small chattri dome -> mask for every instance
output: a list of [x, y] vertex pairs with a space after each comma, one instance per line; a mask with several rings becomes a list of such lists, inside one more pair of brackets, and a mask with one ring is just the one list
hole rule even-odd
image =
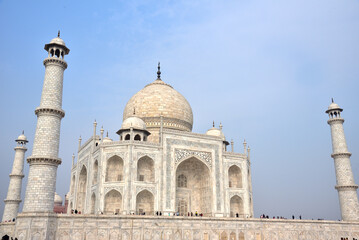
[[124, 120], [122, 124], [121, 129], [130, 129], [132, 127], [133, 129], [142, 130], [146, 130], [146, 125], [144, 121], [140, 118], [135, 116], [131, 116]]
[[220, 137], [224, 139], [225, 139], [225, 137], [223, 133], [220, 129], [213, 127], [207, 131], [206, 134], [212, 136]]
[[62, 199], [60, 195], [59, 195], [55, 192], [54, 200], [54, 204], [57, 205], [62, 205]]
[[59, 37], [55, 37], [57, 38], [53, 38], [50, 42], [50, 44], [56, 44], [64, 46], [66, 46], [65, 42]]
[[106, 137], [103, 139], [103, 143], [111, 142], [114, 140], [110, 139], [112, 138]]
[[18, 136], [17, 141], [23, 141], [27, 142], [27, 139], [25, 135], [24, 134], [23, 132], [20, 136], [19, 134], [19, 138]]
[[332, 98], [332, 102], [329, 106], [327, 111], [325, 112], [328, 113], [329, 111], [336, 110], [342, 111], [343, 109], [340, 108], [339, 105], [334, 102]]

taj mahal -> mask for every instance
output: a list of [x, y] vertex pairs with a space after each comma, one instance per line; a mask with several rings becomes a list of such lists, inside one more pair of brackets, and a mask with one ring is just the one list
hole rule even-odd
[[[271, 219], [254, 218], [251, 173], [250, 149], [244, 140], [242, 153], [233, 152], [233, 141], [228, 142], [222, 130], [222, 124], [214, 125], [204, 133], [192, 133], [193, 115], [190, 103], [161, 76], [160, 63], [157, 68], [157, 77], [130, 98], [123, 112], [123, 121], [117, 132], [117, 139], [111, 139], [102, 127], [98, 129], [97, 122], [93, 122], [93, 134], [88, 140], [79, 138], [77, 155], [72, 157], [71, 180], [62, 215], [53, 211], [63, 203], [56, 193], [57, 168], [63, 161], [59, 157], [60, 124], [65, 115], [62, 104], [64, 72], [68, 66], [65, 57], [71, 51], [59, 35], [44, 46], [48, 56], [44, 59], [45, 74], [40, 104], [35, 110], [37, 123], [32, 153], [26, 160], [29, 165], [29, 173], [23, 173], [28, 141], [23, 133], [16, 139], [15, 154], [0, 230], [0, 236], [4, 239], [74, 239], [79, 240], [100, 239], [143, 240], [147, 239], [222, 240], [270, 240], [359, 239], [359, 206], [357, 194], [358, 185], [355, 184], [343, 128], [342, 109], [333, 100], [326, 111], [329, 117], [328, 123], [331, 129], [332, 145], [337, 184], [335, 188], [338, 192], [342, 221], [330, 221]], [[25, 198], [21, 199], [22, 180], [26, 174], [28, 179]], [[18, 208], [23, 200], [22, 211]]]

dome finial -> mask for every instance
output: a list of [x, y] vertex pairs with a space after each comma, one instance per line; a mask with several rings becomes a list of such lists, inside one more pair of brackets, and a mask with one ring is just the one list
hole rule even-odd
[[158, 66], [157, 77], [158, 80], [161, 80], [161, 75], [160, 66], [160, 62], [158, 62]]
[[60, 30], [58, 30], [58, 34], [57, 37], [60, 37]]
[[106, 137], [108, 137], [108, 132], [107, 130]]
[[215, 127], [215, 122], [213, 120], [213, 127]]
[[221, 122], [220, 121], [219, 129], [222, 130], [223, 126]]
[[332, 99], [331, 97], [332, 103], [334, 103], [333, 97]]
[[22, 134], [24, 135], [24, 130], [22, 130]]

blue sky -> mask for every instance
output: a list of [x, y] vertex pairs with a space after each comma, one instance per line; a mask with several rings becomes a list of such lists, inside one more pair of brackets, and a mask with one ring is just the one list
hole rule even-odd
[[[0, 127], [0, 182], [0, 199], [5, 199], [14, 154], [15, 138], [24, 130], [30, 142], [26, 156], [30, 156], [36, 124], [35, 108], [39, 105], [44, 74], [43, 60], [47, 55], [43, 48], [61, 29], [61, 36], [71, 50], [66, 59], [69, 66], [65, 73], [64, 82], [63, 108], [66, 112], [61, 131], [60, 156], [64, 161], [58, 168], [57, 191], [62, 197], [69, 191], [71, 155], [77, 152], [78, 138], [80, 134], [85, 141], [91, 136], [94, 119], [109, 132], [110, 137], [117, 139], [115, 133], [121, 126], [123, 109], [130, 97], [156, 78], [157, 62], [161, 61], [162, 79], [184, 95], [192, 106], [194, 117], [194, 132], [203, 133], [210, 128], [213, 120], [218, 124], [222, 122], [226, 139], [235, 141], [235, 151], [243, 152], [242, 144], [244, 137], [252, 150], [252, 175], [255, 217], [263, 214], [289, 217], [293, 214], [305, 218], [340, 219], [340, 213], [337, 193], [334, 188], [335, 182], [334, 164], [330, 157], [331, 151], [330, 132], [325, 112], [332, 96], [344, 110], [345, 128], [355, 179], [359, 184], [359, 96], [358, 91], [359, 67], [359, 2], [351, 0], [343, 1], [322, 0], [314, 1], [210, 1], [92, 1], [88, 2], [70, 1], [0, 1]], [[26, 180], [29, 166], [25, 164]], [[1, 200], [0, 211], [2, 217], [3, 204]]]

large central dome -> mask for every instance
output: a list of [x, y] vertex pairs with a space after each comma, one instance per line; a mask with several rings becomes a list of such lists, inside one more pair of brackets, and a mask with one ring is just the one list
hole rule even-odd
[[151, 132], [152, 140], [156, 141], [156, 137], [161, 125], [161, 115], [163, 120], [163, 128], [173, 129], [185, 131], [191, 131], [193, 123], [193, 115], [191, 107], [187, 100], [171, 86], [162, 81], [160, 77], [160, 71], [158, 71], [158, 78], [152, 83], [147, 85], [133, 96], [128, 102], [124, 110], [123, 116], [123, 120], [135, 115], [140, 118], [145, 122], [147, 129]]

